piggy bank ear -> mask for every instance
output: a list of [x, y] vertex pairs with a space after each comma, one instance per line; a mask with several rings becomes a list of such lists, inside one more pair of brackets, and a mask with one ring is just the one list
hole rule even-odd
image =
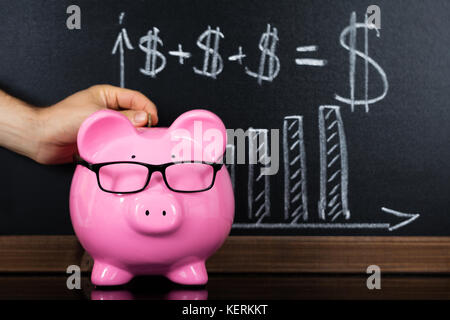
[[77, 140], [77, 144], [80, 156], [87, 161], [92, 161], [97, 152], [116, 139], [136, 133], [136, 130], [129, 120], [125, 116], [118, 112], [110, 110], [101, 110], [94, 113], [83, 122], [78, 132]]
[[[220, 118], [212, 112], [205, 110], [198, 109], [186, 112], [179, 116], [168, 129], [171, 135], [171, 140], [183, 144], [183, 152], [184, 156], [176, 157], [180, 160], [195, 160], [212, 162], [216, 162], [221, 160], [226, 148], [227, 140], [226, 128]], [[185, 151], [190, 148], [189, 152]]]

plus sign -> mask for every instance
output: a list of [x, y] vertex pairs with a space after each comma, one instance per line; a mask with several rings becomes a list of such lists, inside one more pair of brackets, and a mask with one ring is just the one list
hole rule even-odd
[[238, 48], [238, 54], [228, 57], [228, 60], [231, 61], [238, 61], [239, 64], [242, 64], [242, 58], [245, 58], [246, 56], [246, 55], [242, 53], [242, 48], [240, 45]]
[[184, 64], [184, 59], [187, 59], [191, 57], [191, 54], [188, 52], [184, 52], [182, 49], [182, 45], [180, 44], [178, 44], [178, 51], [168, 51], [169, 55], [176, 56], [179, 58], [179, 62], [180, 64]]

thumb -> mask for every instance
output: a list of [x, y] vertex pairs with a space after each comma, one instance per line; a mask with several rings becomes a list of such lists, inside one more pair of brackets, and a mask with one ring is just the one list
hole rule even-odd
[[129, 119], [134, 126], [138, 127], [147, 126], [149, 117], [148, 113], [144, 111], [129, 110], [125, 110], [123, 111], [119, 111], [123, 114]]

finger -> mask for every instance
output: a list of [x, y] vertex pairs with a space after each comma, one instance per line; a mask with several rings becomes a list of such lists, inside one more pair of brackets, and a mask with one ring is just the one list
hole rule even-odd
[[91, 90], [101, 104], [105, 107], [113, 109], [127, 109], [139, 111], [144, 111], [151, 114], [152, 125], [156, 125], [158, 121], [157, 109], [154, 103], [141, 93], [137, 91], [108, 85], [98, 85], [90, 88], [87, 90]]
[[139, 127], [146, 126], [148, 123], [148, 114], [147, 112], [142, 110], [138, 111], [132, 110], [125, 110], [123, 111], [119, 111], [123, 114], [129, 119], [134, 126]]

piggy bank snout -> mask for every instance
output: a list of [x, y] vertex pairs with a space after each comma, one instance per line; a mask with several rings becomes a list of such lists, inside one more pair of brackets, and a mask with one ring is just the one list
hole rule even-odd
[[161, 193], [155, 193], [150, 195], [144, 195], [140, 197], [136, 197], [130, 205], [129, 211], [127, 216], [130, 226], [137, 232], [145, 234], [153, 234], [155, 235], [169, 233], [175, 231], [180, 226], [182, 219], [182, 212], [181, 207], [177, 199], [173, 195]]

